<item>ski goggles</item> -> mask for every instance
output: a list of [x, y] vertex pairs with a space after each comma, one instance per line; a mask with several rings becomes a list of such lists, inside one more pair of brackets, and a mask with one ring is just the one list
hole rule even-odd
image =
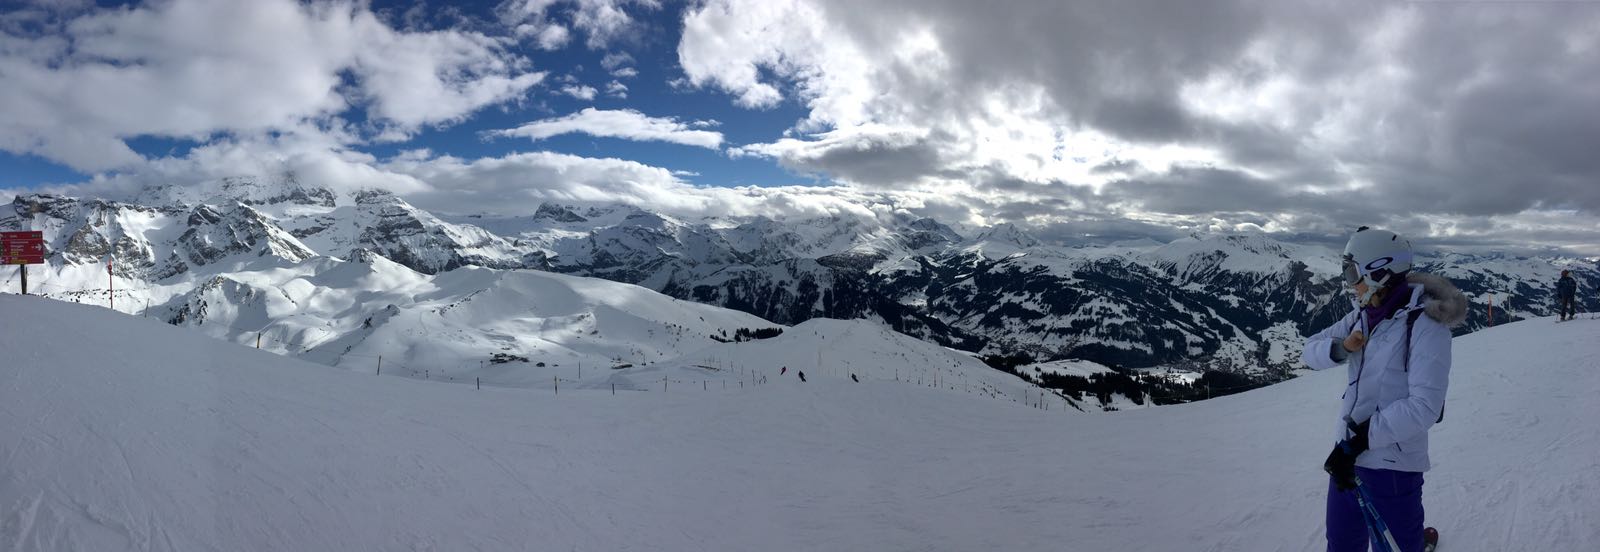
[[1353, 257], [1346, 255], [1342, 261], [1342, 271], [1345, 284], [1349, 286], [1353, 286], [1360, 282], [1362, 275], [1359, 271], [1359, 265], [1354, 261]]
[[1346, 285], [1353, 286], [1360, 282], [1365, 276], [1378, 272], [1398, 260], [1411, 261], [1410, 254], [1400, 254], [1395, 256], [1380, 257], [1369, 262], [1364, 267], [1356, 262], [1352, 255], [1345, 255], [1342, 260], [1342, 275]]

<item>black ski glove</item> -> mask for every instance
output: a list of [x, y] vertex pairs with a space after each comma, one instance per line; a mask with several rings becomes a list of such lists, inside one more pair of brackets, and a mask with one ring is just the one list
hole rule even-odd
[[1355, 462], [1358, 457], [1369, 448], [1368, 435], [1370, 419], [1358, 425], [1350, 425], [1353, 436], [1341, 442], [1334, 447], [1324, 464], [1324, 470], [1332, 476], [1338, 489], [1345, 491], [1356, 489], [1355, 472]]

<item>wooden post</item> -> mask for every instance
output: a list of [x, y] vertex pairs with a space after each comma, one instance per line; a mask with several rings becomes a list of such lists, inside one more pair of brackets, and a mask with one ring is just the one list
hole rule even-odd
[[667, 376], [663, 375], [663, 391], [665, 392], [667, 389]]
[[703, 391], [704, 391], [708, 390], [707, 385], [707, 381], [705, 380], [702, 381], [703, 385]]
[[260, 348], [261, 338], [262, 332], [258, 331], [258, 336], [256, 342], [256, 348], [258, 349]]
[[559, 380], [557, 376], [553, 376], [553, 382], [554, 390], [555, 394], [559, 394]]
[[21, 282], [21, 292], [24, 296], [28, 294], [27, 283], [27, 265], [24, 264], [19, 265]]
[[481, 390], [481, 377], [475, 377], [476, 387], [477, 385], [477, 390]]
[[612, 394], [614, 397], [616, 387], [615, 383], [612, 383], [611, 386]]
[[381, 375], [381, 366], [382, 356], [380, 355], [378, 356], [377, 369], [375, 375]]

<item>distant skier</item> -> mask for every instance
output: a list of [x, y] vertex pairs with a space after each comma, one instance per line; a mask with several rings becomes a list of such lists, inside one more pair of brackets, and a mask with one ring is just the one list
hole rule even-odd
[[807, 381], [803, 371], [797, 371], [798, 378], [803, 382]]
[[1565, 321], [1573, 318], [1575, 311], [1576, 280], [1570, 276], [1570, 270], [1563, 270], [1556, 286], [1558, 299], [1558, 310], [1560, 314], [1558, 321]]
[[851, 379], [855, 382], [859, 383], [859, 379], [857, 378], [856, 374], [852, 373], [851, 375]]
[[785, 374], [786, 372], [786, 366], [785, 366], [780, 369], [780, 376]]
[[1355, 296], [1355, 310], [1328, 328], [1306, 339], [1302, 360], [1313, 369], [1324, 370], [1349, 361], [1337, 443], [1323, 464], [1330, 477], [1326, 508], [1326, 535], [1329, 551], [1366, 551], [1369, 543], [1368, 528], [1353, 492], [1359, 479], [1372, 494], [1374, 505], [1403, 552], [1424, 551], [1423, 473], [1429, 469], [1428, 430], [1442, 420], [1451, 364], [1451, 327], [1465, 320], [1467, 300], [1450, 281], [1435, 275], [1410, 272], [1413, 255], [1408, 241], [1391, 232], [1363, 227], [1350, 237], [1343, 255], [1343, 280]]

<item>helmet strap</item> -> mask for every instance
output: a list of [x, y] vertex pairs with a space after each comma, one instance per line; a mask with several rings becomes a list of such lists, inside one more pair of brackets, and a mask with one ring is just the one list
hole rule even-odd
[[1366, 280], [1368, 283], [1367, 290], [1357, 298], [1357, 304], [1362, 307], [1367, 306], [1372, 297], [1378, 290], [1377, 286], [1372, 285], [1371, 280]]
[[1359, 296], [1357, 301], [1359, 306], [1367, 306], [1375, 294], [1384, 287], [1384, 286], [1393, 276], [1392, 272], [1384, 275], [1383, 279], [1374, 281], [1370, 274], [1362, 276], [1362, 281], [1367, 284], [1367, 290]]

